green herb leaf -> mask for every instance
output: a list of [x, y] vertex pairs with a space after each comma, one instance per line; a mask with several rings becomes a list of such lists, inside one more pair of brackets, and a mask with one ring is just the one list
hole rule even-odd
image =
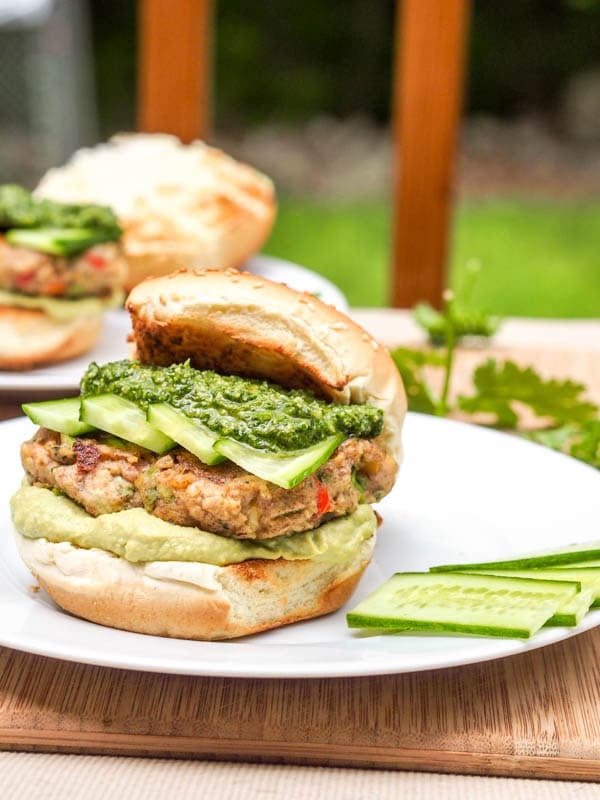
[[425, 330], [433, 346], [441, 346], [447, 343], [449, 325], [451, 326], [455, 339], [459, 340], [470, 336], [482, 338], [489, 338], [499, 329], [501, 318], [473, 309], [468, 309], [453, 301], [448, 307], [445, 313], [439, 312], [427, 303], [420, 303], [413, 310], [414, 320]]
[[591, 420], [582, 424], [568, 424], [560, 427], [547, 430], [532, 431], [525, 434], [525, 438], [567, 454], [600, 469], [600, 420]]
[[510, 360], [500, 364], [494, 359], [489, 359], [475, 370], [473, 380], [476, 390], [475, 395], [469, 397], [463, 396], [458, 398], [459, 408], [469, 413], [489, 413], [495, 417], [495, 424], [504, 427], [516, 427], [519, 419], [513, 403], [522, 403], [530, 407], [537, 416], [549, 418], [558, 425], [565, 423], [583, 423], [596, 417], [598, 412], [596, 405], [581, 398], [586, 386], [570, 380], [544, 380], [532, 367], [522, 367]]
[[427, 383], [424, 373], [424, 366], [431, 366], [442, 367], [445, 362], [444, 356], [436, 352], [406, 348], [397, 348], [391, 354], [402, 378], [406, 391], [409, 410], [434, 415], [437, 411], [438, 401]]
[[581, 426], [579, 430], [574, 436], [569, 449], [569, 454], [574, 457], [600, 469], [600, 420], [592, 420]]
[[561, 427], [528, 431], [522, 434], [524, 438], [558, 451], [563, 452], [568, 452], [568, 443], [578, 431], [578, 426], [570, 424], [566, 424]]

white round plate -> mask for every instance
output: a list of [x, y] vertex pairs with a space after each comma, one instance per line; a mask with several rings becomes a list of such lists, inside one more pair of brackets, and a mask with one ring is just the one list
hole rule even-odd
[[[45, 366], [25, 372], [0, 372], [0, 393], [8, 393], [19, 394], [25, 392], [32, 393], [56, 394], [62, 392], [76, 392], [83, 372], [91, 361], [102, 363], [128, 357], [128, 349], [126, 338], [131, 328], [128, 314], [122, 310], [115, 310], [105, 313], [102, 334], [94, 348], [80, 357], [66, 362]], [[286, 283], [292, 288], [314, 294], [325, 302], [345, 311], [348, 307], [347, 300], [339, 288], [325, 278], [310, 270], [285, 260], [263, 255], [258, 255], [248, 261], [244, 268], [257, 275], [275, 281]]]
[[508, 435], [442, 419], [410, 414], [406, 424], [406, 458], [394, 491], [377, 507], [383, 517], [373, 560], [347, 607], [333, 614], [242, 639], [216, 643], [165, 639], [110, 629], [72, 617], [58, 609], [43, 591], [32, 592], [33, 580], [19, 559], [12, 536], [7, 499], [20, 482], [19, 443], [33, 432], [32, 424], [23, 419], [0, 424], [3, 457], [0, 472], [0, 645], [52, 657], [114, 667], [172, 673], [257, 678], [305, 678], [400, 673], [472, 663], [520, 653], [558, 641], [600, 624], [600, 610], [591, 612], [578, 628], [545, 628], [529, 640], [489, 639], [475, 636], [409, 635], [364, 636], [347, 628], [344, 613], [396, 571], [423, 570], [433, 564], [513, 557], [528, 551], [551, 548], [598, 538], [600, 473], [572, 459]]

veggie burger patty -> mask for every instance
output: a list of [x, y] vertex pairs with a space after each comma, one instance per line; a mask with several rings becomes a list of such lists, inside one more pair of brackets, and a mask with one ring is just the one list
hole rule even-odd
[[292, 489], [285, 489], [251, 474], [230, 462], [207, 466], [182, 448], [177, 448], [162, 456], [130, 444], [116, 443], [113, 437], [102, 434], [74, 439], [42, 428], [22, 446], [21, 458], [30, 481], [37, 485], [59, 490], [81, 505], [93, 516], [139, 507], [166, 521], [185, 526], [196, 526], [207, 531], [230, 537], [263, 539], [316, 528], [326, 520], [352, 513], [360, 503], [374, 503], [389, 492], [396, 477], [397, 463], [378, 439], [347, 439], [318, 470]]
[[98, 244], [79, 254], [70, 258], [52, 255], [29, 248], [12, 246], [6, 243], [0, 235], [0, 288], [9, 291], [52, 297], [76, 298], [86, 296], [104, 296], [122, 284], [124, 277], [124, 265], [117, 245], [113, 243]]

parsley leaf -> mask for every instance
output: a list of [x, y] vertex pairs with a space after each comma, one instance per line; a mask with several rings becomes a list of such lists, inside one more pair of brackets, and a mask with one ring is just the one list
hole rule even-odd
[[525, 432], [523, 436], [527, 439], [546, 446], [561, 452], [568, 452], [567, 444], [578, 431], [578, 425], [567, 424], [557, 428], [542, 429]]
[[513, 406], [515, 402], [522, 403], [530, 407], [537, 416], [549, 418], [559, 425], [565, 423], [582, 423], [595, 418], [598, 413], [598, 406], [581, 398], [586, 386], [570, 380], [544, 380], [532, 367], [522, 367], [510, 360], [500, 364], [494, 359], [489, 359], [476, 369], [473, 376], [476, 393], [472, 396], [459, 396], [458, 403], [460, 408], [469, 413], [491, 413], [495, 418], [495, 424], [509, 428], [516, 427], [519, 418]]
[[595, 467], [600, 469], [600, 420], [591, 420], [580, 425], [574, 424], [567, 424], [557, 428], [534, 431], [525, 434], [526, 438], [572, 456]]
[[429, 414], [436, 414], [439, 402], [433, 394], [425, 379], [424, 366], [441, 366], [445, 363], [443, 355], [430, 351], [406, 348], [396, 348], [391, 355], [401, 375], [407, 395], [408, 407], [411, 411]]
[[475, 337], [490, 338], [498, 329], [501, 322], [499, 317], [489, 315], [481, 311], [464, 308], [455, 301], [449, 304], [445, 312], [439, 312], [427, 303], [420, 303], [416, 305], [413, 311], [414, 320], [425, 330], [433, 346], [441, 346], [447, 343], [449, 324], [452, 328], [454, 339], [459, 340], [470, 336]]
[[596, 419], [588, 422], [581, 426], [571, 441], [569, 449], [569, 454], [576, 458], [596, 467], [600, 470], [600, 420]]

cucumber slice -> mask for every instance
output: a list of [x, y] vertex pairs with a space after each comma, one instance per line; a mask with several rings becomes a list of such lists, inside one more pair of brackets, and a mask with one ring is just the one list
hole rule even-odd
[[49, 228], [14, 229], [8, 230], [5, 235], [6, 240], [10, 245], [25, 247], [50, 254], [61, 256], [70, 256], [82, 252], [98, 243], [112, 240], [119, 237], [114, 235], [114, 231], [98, 230], [82, 228]]
[[551, 618], [544, 623], [544, 627], [573, 627], [578, 625], [583, 619], [591, 607], [594, 599], [594, 593], [592, 589], [582, 589], [578, 595], [562, 604], [556, 611]]
[[48, 429], [73, 436], [77, 436], [94, 430], [94, 426], [80, 420], [80, 414], [81, 402], [79, 397], [29, 403], [22, 405], [22, 409], [32, 422]]
[[552, 568], [561, 570], [566, 569], [573, 569], [588, 568], [593, 569], [600, 568], [600, 560], [589, 560], [565, 564], [559, 564]]
[[106, 394], [83, 398], [81, 402], [81, 414], [82, 420], [100, 429], [159, 454], [166, 452], [176, 444], [173, 440], [147, 423], [145, 412], [133, 403], [114, 394]]
[[[570, 569], [566, 567], [562, 568], [539, 570], [490, 570], [485, 573], [500, 576], [529, 578], [537, 580], [553, 580], [578, 582], [581, 587], [581, 591], [575, 598], [559, 608], [552, 618], [545, 623], [546, 626], [571, 626], [579, 624], [589, 609], [597, 603], [600, 605], [600, 569]], [[482, 574], [478, 570], [476, 574]]]
[[[554, 569], [560, 572], [564, 570], [576, 570], [578, 571], [582, 569], [590, 573], [600, 567], [600, 561], [595, 561], [582, 562], [578, 562], [566, 565], [557, 565]], [[600, 596], [597, 595], [592, 603], [591, 608], [600, 608]]]
[[348, 626], [355, 628], [455, 632], [515, 638], [528, 638], [553, 616], [559, 607], [579, 593], [579, 583], [572, 582], [537, 580], [479, 574], [449, 573], [398, 573], [346, 615]]
[[165, 403], [149, 405], [147, 416], [149, 424], [169, 437], [186, 449], [207, 465], [213, 465], [224, 460], [224, 457], [213, 449], [213, 445], [219, 437], [204, 426], [197, 420], [187, 416], [169, 404]]
[[430, 568], [430, 572], [489, 570], [509, 570], [540, 569], [550, 567], [570, 566], [576, 564], [584, 564], [590, 562], [600, 562], [600, 542], [589, 542], [589, 543], [559, 550], [530, 555], [514, 559], [464, 564], [457, 564], [437, 565]]
[[279, 454], [261, 451], [246, 444], [227, 438], [217, 440], [214, 446], [215, 450], [250, 473], [287, 489], [293, 488], [312, 473], [329, 458], [345, 437], [340, 432], [308, 448], [290, 453]]

